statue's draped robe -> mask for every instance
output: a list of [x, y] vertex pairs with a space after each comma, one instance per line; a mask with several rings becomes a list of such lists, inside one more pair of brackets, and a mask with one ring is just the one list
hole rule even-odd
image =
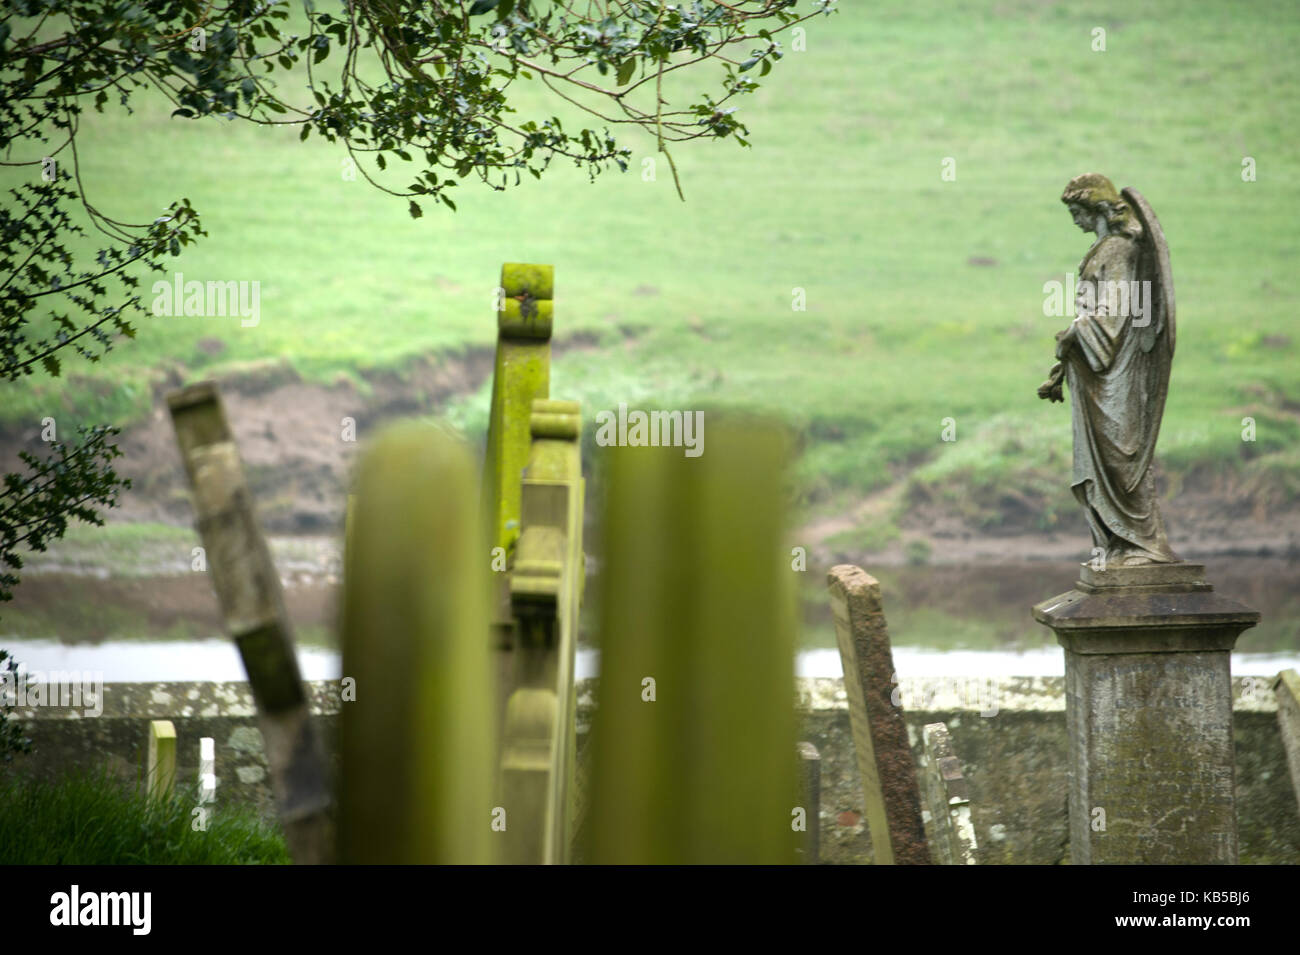
[[[1074, 447], [1072, 491], [1086, 510], [1095, 546], [1105, 549], [1109, 561], [1135, 555], [1162, 563], [1180, 560], [1169, 548], [1156, 499], [1152, 462], [1169, 381], [1172, 350], [1169, 332], [1159, 314], [1158, 301], [1148, 302], [1146, 322], [1135, 306], [1122, 309], [1122, 299], [1110, 302], [1105, 282], [1149, 281], [1153, 297], [1159, 296], [1159, 281], [1139, 240], [1115, 233], [1098, 240], [1080, 265], [1074, 329], [1058, 346], [1071, 396]], [[1090, 302], [1087, 283], [1094, 283], [1095, 294]]]

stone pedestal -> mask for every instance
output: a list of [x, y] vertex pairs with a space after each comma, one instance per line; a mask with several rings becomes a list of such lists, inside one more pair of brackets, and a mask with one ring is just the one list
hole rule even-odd
[[1234, 864], [1238, 859], [1234, 790], [1230, 653], [1239, 634], [1259, 621], [1259, 612], [1214, 593], [1201, 565], [1183, 563], [1097, 570], [1086, 564], [1075, 589], [1034, 606], [1034, 618], [1052, 629], [1065, 650], [1067, 720], [1071, 751], [1070, 838], [1072, 864]]

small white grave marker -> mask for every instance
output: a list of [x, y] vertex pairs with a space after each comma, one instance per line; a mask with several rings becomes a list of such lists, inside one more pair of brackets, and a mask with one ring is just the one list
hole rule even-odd
[[213, 738], [200, 738], [199, 792], [199, 804], [210, 804], [214, 802], [217, 781], [215, 773], [215, 746]]

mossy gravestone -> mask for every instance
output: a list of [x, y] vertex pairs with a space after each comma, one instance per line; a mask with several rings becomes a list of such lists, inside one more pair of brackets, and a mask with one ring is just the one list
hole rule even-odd
[[502, 838], [503, 861], [511, 863], [561, 863], [569, 860], [576, 757], [574, 665], [577, 631], [585, 571], [582, 544], [584, 482], [581, 471], [579, 406], [576, 402], [534, 400], [531, 417], [532, 450], [522, 484], [521, 527], [509, 581], [512, 614], [516, 622], [504, 671], [506, 704], [502, 727], [500, 801], [512, 821]]
[[147, 751], [147, 769], [146, 774], [148, 791], [151, 798], [161, 801], [169, 799], [174, 789], [176, 770], [176, 752], [177, 738], [174, 724], [168, 720], [154, 720], [149, 723]]

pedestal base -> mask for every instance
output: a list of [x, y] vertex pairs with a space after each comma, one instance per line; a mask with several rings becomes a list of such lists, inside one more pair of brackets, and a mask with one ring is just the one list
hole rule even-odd
[[1034, 606], [1034, 618], [1052, 629], [1065, 650], [1068, 728], [1071, 756], [1070, 817], [1071, 861], [1075, 864], [1232, 864], [1237, 862], [1230, 669], [1230, 651], [1241, 632], [1258, 622], [1259, 612], [1213, 593], [1201, 565], [1175, 564], [1098, 571], [1086, 565], [1075, 589]]

